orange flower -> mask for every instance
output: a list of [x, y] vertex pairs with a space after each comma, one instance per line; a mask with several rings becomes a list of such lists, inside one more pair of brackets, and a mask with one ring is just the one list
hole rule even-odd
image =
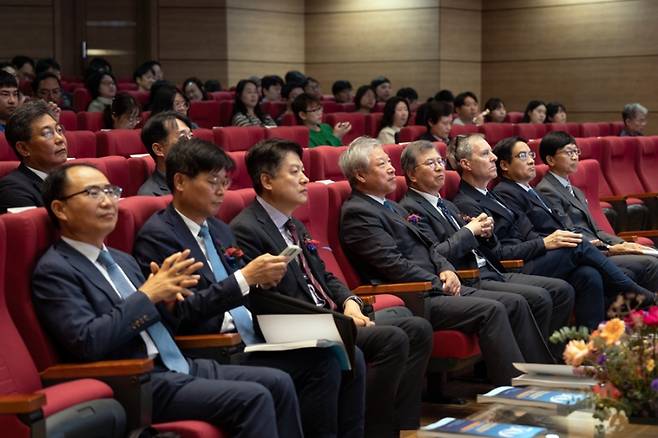
[[587, 344], [582, 340], [571, 340], [567, 345], [564, 351], [563, 356], [566, 364], [574, 366], [580, 366], [590, 351]]
[[611, 345], [618, 341], [625, 332], [625, 323], [618, 318], [614, 318], [605, 323], [605, 325], [601, 328], [600, 337], [604, 339], [607, 345]]

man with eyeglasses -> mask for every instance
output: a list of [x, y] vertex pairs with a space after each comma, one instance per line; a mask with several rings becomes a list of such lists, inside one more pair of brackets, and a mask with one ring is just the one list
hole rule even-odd
[[323, 108], [320, 99], [308, 93], [302, 93], [294, 99], [291, 108], [296, 118], [298, 123], [303, 125], [309, 128], [309, 147], [313, 147], [322, 145], [337, 146], [342, 146], [342, 137], [351, 130], [351, 124], [348, 122], [338, 122], [332, 129], [330, 125], [322, 122]]
[[444, 162], [434, 145], [427, 141], [417, 141], [407, 145], [401, 156], [401, 163], [409, 189], [399, 204], [409, 212], [418, 216], [416, 225], [434, 241], [440, 243], [437, 247], [440, 253], [447, 258], [456, 269], [479, 269], [480, 273], [479, 288], [519, 294], [525, 298], [545, 339], [554, 331], [567, 324], [573, 309], [575, 290], [564, 280], [518, 273], [507, 273], [491, 248], [499, 244], [493, 232], [494, 221], [485, 212], [465, 223], [454, 204], [439, 195], [445, 181]]
[[627, 274], [642, 286], [650, 290], [658, 290], [658, 261], [655, 257], [642, 255], [641, 251], [648, 248], [636, 243], [626, 242], [617, 236], [606, 233], [597, 226], [592, 216], [584, 193], [578, 188], [570, 184], [569, 176], [577, 172], [580, 152], [573, 136], [565, 132], [557, 131], [546, 134], [542, 139], [539, 151], [542, 159], [549, 167], [549, 171], [536, 187], [551, 208], [564, 218], [568, 228], [578, 230], [583, 236], [587, 240], [609, 252], [611, 260]]
[[43, 198], [48, 213], [54, 224], [61, 232], [61, 236], [39, 260], [33, 274], [33, 301], [41, 323], [71, 360], [78, 362], [140, 358], [153, 358], [153, 369], [150, 373], [153, 422], [188, 420], [207, 421], [220, 427], [233, 436], [265, 437], [278, 436], [302, 437], [299, 414], [293, 383], [285, 373], [271, 368], [223, 365], [211, 360], [185, 358], [177, 347], [170, 332], [180, 322], [181, 314], [193, 319], [205, 317], [204, 311], [210, 306], [200, 306], [189, 290], [199, 282], [197, 272], [203, 264], [190, 257], [190, 250], [173, 252], [159, 264], [151, 263], [146, 278], [131, 255], [104, 246], [104, 239], [116, 228], [120, 188], [110, 185], [104, 174], [91, 165], [74, 163], [54, 169], [45, 182]]
[[181, 139], [188, 139], [192, 137], [191, 123], [187, 117], [177, 112], [171, 111], [160, 113], [149, 118], [142, 130], [141, 137], [143, 143], [148, 152], [154, 160], [156, 165], [154, 172], [142, 185], [138, 191], [138, 195], [155, 196], [167, 195], [171, 193], [165, 178], [166, 168], [165, 161], [168, 153], [172, 146]]
[[0, 180], [0, 213], [6, 213], [8, 208], [27, 207], [34, 206], [38, 207], [43, 205], [41, 191], [43, 183], [49, 172], [67, 161], [67, 143], [63, 128], [57, 121], [57, 116], [46, 102], [39, 100], [34, 100], [26, 103], [14, 111], [10, 118], [5, 132], [6, 138], [20, 161], [19, 167]]
[[[139, 231], [134, 244], [134, 254], [145, 275], [150, 273], [150, 262], [161, 263], [167, 254], [188, 249], [195, 260], [202, 260], [205, 266], [199, 271], [200, 277], [192, 295], [186, 299], [189, 309], [181, 309], [175, 315], [178, 320], [177, 334], [219, 333], [238, 332], [245, 345], [262, 342], [255, 332], [248, 307], [250, 288], [277, 284], [286, 272], [286, 256], [263, 254], [246, 263], [228, 226], [216, 217], [226, 191], [230, 185], [230, 175], [234, 168], [234, 162], [222, 149], [211, 143], [198, 139], [179, 141], [169, 152], [166, 161], [167, 182], [173, 194], [173, 200], [166, 208], [154, 214]], [[290, 375], [295, 383], [300, 403], [302, 424], [305, 436], [335, 436], [337, 425], [337, 413], [341, 404], [354, 408], [346, 418], [354, 420], [354, 434], [349, 434], [347, 429], [341, 429], [348, 436], [358, 436], [363, 429], [363, 411], [362, 404], [365, 366], [362, 357], [355, 367], [356, 379], [342, 386], [340, 365], [334, 355], [327, 349], [303, 349], [279, 352], [234, 355], [231, 359], [245, 365], [259, 365], [281, 369]]]

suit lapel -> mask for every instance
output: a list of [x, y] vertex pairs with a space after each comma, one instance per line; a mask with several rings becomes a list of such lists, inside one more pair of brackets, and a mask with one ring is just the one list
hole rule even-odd
[[592, 229], [596, 231], [597, 227], [592, 222], [590, 216], [588, 206], [586, 200], [579, 189], [572, 186], [574, 191], [574, 195], [571, 194], [568, 189], [561, 184], [550, 172], [545, 177], [553, 186], [558, 192], [558, 194], [568, 201], [571, 205], [581, 211]]
[[[461, 184], [461, 188], [467, 196], [476, 201], [480, 205], [483, 210], [487, 210], [498, 214], [507, 218], [511, 221], [515, 220], [514, 219], [510, 212], [496, 202], [488, 198], [476, 189], [467, 183], [462, 180]], [[492, 197], [496, 195], [492, 193]]]
[[450, 224], [448, 219], [443, 217], [435, 207], [431, 205], [429, 201], [419, 194], [413, 190], [409, 190], [408, 195], [416, 204], [428, 214], [433, 217], [441, 223], [444, 228], [449, 229], [454, 229], [454, 227]]

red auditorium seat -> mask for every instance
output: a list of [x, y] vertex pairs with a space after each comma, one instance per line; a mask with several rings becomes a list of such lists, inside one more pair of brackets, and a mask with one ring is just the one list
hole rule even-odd
[[539, 151], [540, 143], [541, 143], [541, 139], [532, 139], [527, 141], [527, 143], [531, 151], [535, 152], [536, 156], [534, 160], [535, 164], [543, 164]]
[[335, 101], [324, 100], [322, 101], [323, 113], [326, 114], [334, 113], [338, 112], [342, 112], [343, 109], [341, 104], [335, 102]]
[[519, 123], [515, 125], [515, 135], [517, 135], [527, 139], [541, 139], [547, 131], [546, 125], [537, 123]]
[[636, 137], [639, 144], [641, 158], [636, 164], [636, 169], [646, 192], [658, 192], [658, 136], [650, 136], [648, 137]]
[[65, 136], [67, 140], [68, 152], [68, 157], [79, 158], [89, 158], [97, 156], [97, 152], [96, 137], [93, 131], [66, 131]]
[[448, 200], [452, 200], [456, 196], [459, 191], [459, 187], [461, 179], [457, 171], [447, 170], [443, 173], [445, 174], [444, 184], [440, 192], [441, 196]]
[[557, 131], [563, 131], [568, 133], [574, 137], [581, 137], [581, 127], [579, 123], [571, 122], [565, 123], [547, 123], [548, 132]]
[[584, 159], [579, 162], [577, 172], [569, 176], [569, 179], [572, 184], [582, 190], [588, 202], [588, 206], [591, 214], [597, 226], [607, 233], [612, 234], [616, 234], [603, 212], [603, 208], [599, 200], [599, 176], [601, 173], [599, 164], [596, 160], [588, 159]]
[[[641, 160], [641, 146], [636, 137], [603, 137], [601, 140], [604, 150], [605, 156], [601, 163], [602, 170], [614, 193], [618, 195], [631, 195], [639, 197], [645, 192], [644, 187], [636, 169]], [[655, 197], [654, 193], [651, 197]]]
[[86, 88], [81, 87], [77, 88], [73, 91], [73, 100], [72, 104], [75, 112], [86, 111], [89, 105], [92, 100], [91, 95]]
[[507, 123], [521, 123], [521, 122], [523, 118], [523, 112], [517, 112], [511, 111], [507, 113], [507, 114], [504, 121]]
[[138, 85], [134, 82], [118, 82], [117, 85], [117, 90], [120, 91], [135, 91], [138, 89]]
[[290, 113], [289, 113], [282, 115], [282, 119], [280, 121], [279, 126], [296, 126], [297, 124], [296, 118], [295, 118], [294, 114]]
[[151, 93], [137, 90], [126, 90], [125, 92], [133, 96], [141, 108], [144, 109], [148, 103], [150, 94]]
[[219, 106], [220, 111], [219, 112], [219, 119], [218, 126], [231, 126], [231, 122], [233, 107], [233, 99], [229, 100], [221, 100]]
[[375, 113], [383, 113], [384, 108], [385, 106], [385, 102], [377, 102], [375, 105], [375, 106], [372, 111]]
[[219, 126], [220, 120], [220, 102], [213, 100], [208, 100], [206, 101], [200, 101], [192, 102], [190, 106], [188, 115], [191, 120], [196, 123], [199, 127], [204, 128], [211, 129], [216, 126]]
[[548, 165], [544, 164], [536, 164], [535, 168], [536, 170], [536, 176], [530, 181], [530, 185], [533, 187], [537, 185], [543, 178], [548, 171]]
[[508, 137], [514, 136], [515, 129], [514, 124], [510, 123], [485, 123], [479, 127], [479, 131], [485, 136], [485, 138], [492, 148], [501, 140]]
[[406, 126], [402, 128], [399, 134], [399, 140], [402, 144], [402, 142], [411, 142], [416, 140], [428, 130], [425, 126], [415, 125], [409, 125], [411, 126]]
[[371, 137], [375, 138], [378, 136], [380, 129], [381, 121], [383, 117], [383, 113], [379, 112], [374, 112], [366, 115], [366, 129], [365, 134]]
[[76, 81], [68, 81], [61, 79], [61, 84], [62, 90], [68, 93], [72, 93], [76, 88], [79, 88], [84, 87], [84, 83]]
[[229, 156], [232, 158], [235, 163], [235, 168], [231, 175], [232, 179], [230, 190], [235, 190], [244, 188], [248, 188], [252, 187], [252, 182], [247, 170], [246, 165], [245, 159], [246, 151], [235, 151], [233, 152], [229, 152]]
[[265, 139], [274, 138], [281, 138], [289, 140], [299, 144], [304, 148], [308, 147], [309, 141], [309, 131], [307, 127], [303, 126], [281, 126], [283, 127], [265, 128]]
[[83, 158], [76, 161], [88, 163], [98, 168], [108, 179], [113, 184], [117, 185], [123, 189], [122, 198], [136, 195], [137, 192], [148, 176], [148, 166], [145, 162], [141, 162], [136, 159], [131, 165], [125, 157], [121, 156], [107, 156], [95, 158]]
[[621, 121], [616, 121], [614, 122], [610, 122], [610, 135], [614, 136], [618, 136], [620, 133], [624, 128], [624, 123]]
[[19, 166], [20, 162], [18, 161], [0, 161], [0, 179], [7, 175], [9, 173], [16, 169]]
[[347, 146], [338, 147], [328, 146], [318, 146], [307, 150], [305, 155], [310, 155], [311, 168], [307, 174], [311, 181], [326, 180], [340, 181], [345, 179], [345, 178], [338, 164], [340, 155], [347, 149]]
[[213, 128], [214, 143], [228, 151], [241, 151], [249, 149], [252, 146], [265, 138], [267, 128], [259, 127], [234, 127], [229, 126], [225, 127], [219, 127]]
[[261, 108], [264, 113], [268, 114], [275, 120], [285, 111], [286, 107], [286, 102], [280, 101], [275, 102], [267, 102], [261, 103]]
[[197, 128], [192, 130], [193, 136], [195, 137], [211, 143], [214, 143], [214, 135], [212, 130], [211, 129], [203, 128]]
[[606, 136], [611, 135], [610, 123], [606, 122], [585, 122], [581, 124], [581, 137], [593, 137]]
[[9, 144], [6, 139], [4, 132], [0, 132], [0, 161], [12, 161], [19, 160], [15, 153], [13, 149]]
[[405, 147], [404, 145], [396, 144], [387, 144], [382, 146], [384, 150], [388, 155], [390, 157], [391, 163], [395, 169], [397, 175], [403, 175], [400, 159], [403, 151]]
[[97, 156], [100, 157], [112, 155], [119, 155], [127, 157], [133, 154], [141, 154], [146, 153], [146, 149], [142, 143], [140, 135], [141, 131], [137, 129], [118, 129], [116, 130], [100, 131], [96, 133], [97, 143]]
[[220, 91], [216, 92], [212, 92], [208, 93], [213, 100], [222, 101], [228, 100], [232, 101], [234, 98], [234, 93], [229, 91]]
[[78, 126], [80, 130], [86, 130], [94, 132], [104, 129], [103, 112], [90, 112], [82, 111], [77, 113], [77, 120]]
[[354, 112], [355, 110], [355, 104], [352, 102], [348, 102], [350, 103], [341, 103], [341, 108], [339, 112]]
[[74, 131], [78, 129], [78, 125], [76, 113], [74, 111], [66, 110], [62, 110], [60, 113], [60, 123], [64, 128], [65, 130], [70, 131]]
[[474, 133], [478, 133], [479, 131], [479, 127], [475, 125], [457, 125], [453, 124], [450, 133], [450, 137], [452, 138], [459, 135], [469, 134]]
[[242, 188], [244, 189], [233, 190], [225, 192], [225, 196], [217, 215], [218, 218], [226, 223], [229, 223], [236, 216], [250, 203], [255, 199], [255, 191], [251, 188]]
[[332, 128], [339, 122], [350, 122], [352, 127], [349, 132], [345, 134], [341, 140], [344, 145], [349, 145], [350, 142], [356, 138], [361, 136], [366, 135], [366, 114], [354, 112], [349, 113], [343, 112], [336, 112], [334, 113], [326, 114], [325, 123], [329, 124]]

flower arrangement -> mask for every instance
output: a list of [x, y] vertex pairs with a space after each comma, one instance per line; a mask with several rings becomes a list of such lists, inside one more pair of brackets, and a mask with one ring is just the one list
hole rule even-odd
[[305, 244], [307, 250], [311, 253], [315, 253], [320, 243], [319, 241], [310, 238], [310, 236], [305, 236], [304, 241], [304, 246]]
[[592, 389], [592, 399], [594, 403], [594, 417], [602, 421], [611, 418], [617, 412], [623, 411], [628, 418], [658, 418], [658, 368], [656, 364], [658, 357], [658, 306], [653, 306], [646, 310], [632, 310], [622, 317], [617, 317], [600, 324], [598, 328], [587, 336], [587, 329], [564, 328], [553, 334], [552, 341], [563, 341], [571, 338], [564, 351], [564, 358], [566, 363], [575, 367], [586, 365], [584, 372], [595, 378], [600, 383]]
[[419, 223], [421, 219], [421, 216], [417, 214], [412, 213], [406, 216], [406, 220], [410, 223], [414, 224], [415, 225]]
[[229, 265], [234, 269], [239, 269], [240, 260], [244, 257], [244, 252], [238, 247], [231, 246], [224, 249], [223, 253]]

